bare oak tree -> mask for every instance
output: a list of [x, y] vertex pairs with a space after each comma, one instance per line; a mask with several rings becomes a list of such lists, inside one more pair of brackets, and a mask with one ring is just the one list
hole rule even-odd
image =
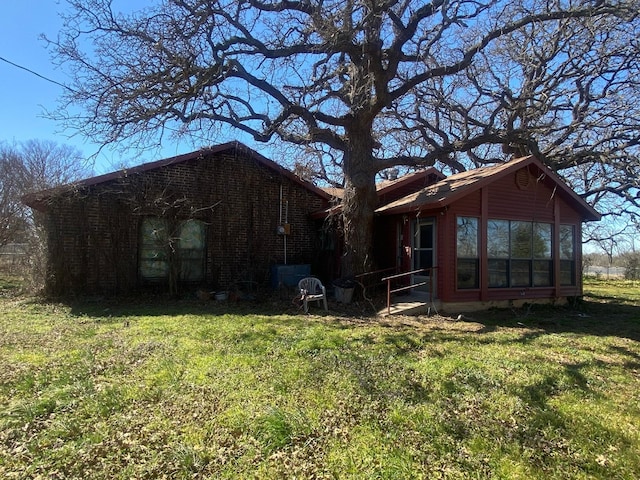
[[[360, 272], [370, 268], [376, 174], [391, 167], [436, 165], [450, 172], [531, 153], [567, 179], [595, 207], [620, 198], [634, 216], [638, 211], [640, 115], [638, 111], [640, 40], [639, 0], [429, 0], [164, 0], [153, 6], [127, 15], [114, 11], [110, 0], [69, 0], [71, 10], [57, 39], [50, 40], [58, 60], [70, 68], [73, 81], [61, 105], [60, 118], [92, 138], [105, 143], [136, 140], [147, 145], [171, 127], [214, 140], [224, 124], [252, 136], [256, 141], [282, 141], [319, 151], [323, 164], [313, 172], [339, 172], [344, 186], [343, 217], [349, 271]], [[84, 115], [68, 117], [63, 113], [67, 105], [83, 105]]]
[[0, 247], [4, 246], [12, 242], [17, 241], [25, 234], [27, 227], [25, 216], [25, 207], [21, 201], [21, 196], [23, 192], [22, 185], [24, 174], [23, 166], [19, 157], [14, 150], [3, 145], [0, 145]]
[[80, 151], [73, 147], [46, 140], [29, 140], [24, 142], [11, 144], [0, 144], [0, 246], [13, 242], [27, 245], [27, 253], [30, 258], [33, 274], [43, 278], [44, 254], [45, 243], [42, 230], [41, 220], [37, 213], [27, 207], [22, 201], [22, 197], [30, 193], [51, 188], [78, 180], [91, 174], [91, 169]]

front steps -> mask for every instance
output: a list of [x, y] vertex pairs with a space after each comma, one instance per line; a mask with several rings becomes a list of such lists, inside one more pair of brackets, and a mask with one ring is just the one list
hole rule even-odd
[[395, 315], [400, 315], [415, 316], [429, 313], [433, 314], [437, 313], [438, 304], [437, 300], [431, 301], [428, 294], [412, 293], [413, 294], [392, 297], [391, 302], [390, 309], [385, 308], [377, 313], [382, 316]]

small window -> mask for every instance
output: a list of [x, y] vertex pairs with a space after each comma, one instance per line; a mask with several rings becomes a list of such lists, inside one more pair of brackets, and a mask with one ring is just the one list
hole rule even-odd
[[150, 281], [163, 281], [168, 279], [172, 264], [176, 266], [179, 281], [192, 282], [202, 281], [205, 276], [205, 224], [197, 220], [189, 220], [179, 223], [175, 230], [175, 234], [171, 234], [168, 219], [153, 217], [147, 217], [142, 220], [140, 234], [139, 271], [141, 278]]
[[471, 289], [479, 287], [479, 269], [478, 246], [478, 219], [471, 217], [458, 217], [457, 222], [457, 287], [460, 289]]

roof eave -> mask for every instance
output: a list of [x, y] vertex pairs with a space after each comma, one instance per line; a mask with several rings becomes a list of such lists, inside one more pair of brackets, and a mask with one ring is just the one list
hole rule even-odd
[[136, 166], [84, 179], [74, 183], [25, 195], [22, 200], [26, 205], [40, 211], [46, 211], [47, 205], [47, 200], [57, 195], [65, 193], [70, 190], [96, 185], [126, 177], [130, 175], [142, 173], [164, 167], [181, 163], [207, 155], [213, 155], [230, 150], [242, 151], [252, 158], [312, 192], [326, 201], [332, 199], [331, 195], [311, 183], [300, 178], [292, 172], [241, 143], [234, 141], [202, 149], [192, 152], [151, 162]]
[[[471, 184], [462, 187], [438, 199], [429, 199], [423, 202], [413, 201], [393, 207], [382, 207], [375, 212], [379, 214], [386, 215], [413, 213], [422, 210], [433, 210], [446, 207], [451, 204], [475, 191], [488, 185], [496, 180], [495, 174], [499, 178], [509, 174], [519, 169], [534, 164], [544, 172], [562, 191], [566, 195], [570, 198], [574, 208], [581, 214], [583, 221], [597, 221], [601, 219], [601, 215], [564, 182], [559, 176], [532, 155], [509, 161], [501, 171], [480, 178]], [[433, 188], [436, 184], [426, 188]]]

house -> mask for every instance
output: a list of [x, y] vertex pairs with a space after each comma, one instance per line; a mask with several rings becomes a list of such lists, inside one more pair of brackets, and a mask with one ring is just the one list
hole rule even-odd
[[323, 262], [316, 242], [318, 224], [310, 217], [310, 213], [325, 208], [331, 198], [328, 194], [242, 144], [233, 142], [83, 180], [72, 185], [28, 195], [24, 202], [42, 213], [47, 230], [48, 262], [46, 289], [50, 294], [124, 293], [155, 287], [175, 292], [184, 286], [206, 286], [212, 290], [227, 289], [239, 282], [269, 283], [273, 268], [284, 264], [305, 266], [302, 275]]
[[548, 168], [531, 155], [504, 163], [456, 174], [389, 201], [382, 199], [376, 211], [375, 236], [375, 254], [378, 268], [395, 267], [398, 272], [421, 271], [406, 277], [404, 281], [425, 284], [417, 288], [444, 311], [452, 312], [535, 302], [560, 302], [568, 298], [582, 295], [581, 268], [581, 230], [583, 222], [600, 220], [600, 215]]
[[[227, 289], [240, 282], [293, 286], [299, 277], [312, 273], [327, 283], [340, 276], [341, 238], [335, 220], [339, 219], [341, 190], [321, 190], [244, 145], [234, 142], [88, 179], [75, 184], [29, 195], [25, 203], [43, 214], [47, 228], [49, 257], [47, 289], [50, 293], [123, 293], [160, 285], [175, 292], [184, 286], [205, 285], [213, 289]], [[410, 285], [422, 284], [412, 289], [447, 312], [530, 302], [559, 302], [582, 294], [581, 271], [581, 223], [600, 219], [600, 215], [539, 160], [531, 156], [446, 177], [433, 167], [379, 184], [373, 243], [376, 269], [409, 273], [398, 282]]]
[[[322, 189], [333, 198], [330, 206], [322, 210], [311, 213], [313, 219], [323, 222], [321, 230], [322, 239], [321, 243], [323, 250], [326, 254], [323, 273], [325, 279], [334, 279], [341, 276], [341, 259], [343, 252], [343, 240], [340, 234], [341, 229], [339, 217], [342, 212], [343, 189], [334, 187], [326, 187]], [[379, 205], [388, 204], [445, 178], [443, 174], [433, 167], [428, 167], [392, 180], [386, 180], [377, 184], [376, 189]], [[388, 271], [401, 269], [402, 265], [390, 262], [385, 254], [389, 253], [388, 248], [395, 243], [395, 237], [386, 235], [387, 231], [384, 226], [377, 229], [375, 240], [380, 250], [376, 256], [376, 265], [385, 265], [384, 270]], [[380, 225], [379, 219], [376, 224]]]

